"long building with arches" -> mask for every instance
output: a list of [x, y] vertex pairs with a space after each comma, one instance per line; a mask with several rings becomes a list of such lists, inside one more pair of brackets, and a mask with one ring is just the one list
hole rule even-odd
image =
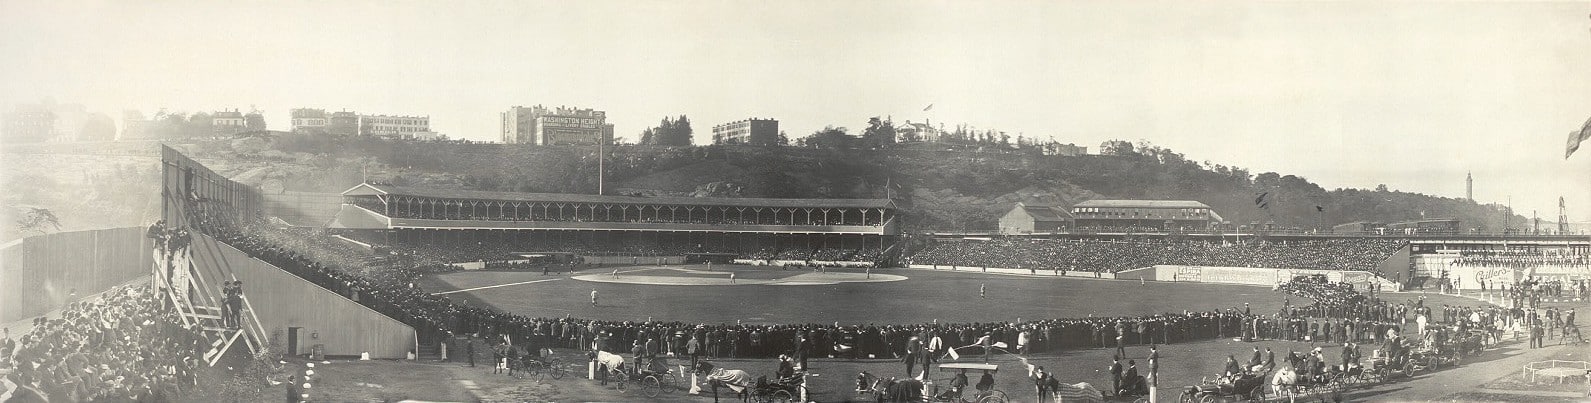
[[653, 197], [480, 191], [426, 188], [367, 183], [354, 186], [342, 193], [344, 203], [329, 227], [384, 244], [490, 243], [515, 245], [518, 250], [560, 252], [583, 249], [588, 253], [622, 253], [626, 246], [642, 245], [671, 252], [716, 253], [745, 256], [768, 251], [837, 249], [881, 254], [895, 245], [899, 231], [899, 210], [890, 199], [816, 199]]

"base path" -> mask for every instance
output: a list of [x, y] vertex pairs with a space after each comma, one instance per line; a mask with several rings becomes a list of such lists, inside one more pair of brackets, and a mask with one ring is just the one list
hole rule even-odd
[[[845, 283], [891, 282], [906, 280], [905, 276], [889, 274], [872, 274], [849, 272], [826, 272], [806, 271], [795, 274], [770, 278], [766, 276], [750, 275], [745, 271], [712, 271], [681, 267], [665, 267], [660, 266], [620, 269], [615, 272], [574, 276], [572, 279], [591, 282], [654, 285], [708, 286], [745, 285], [831, 285]], [[739, 273], [737, 278], [731, 279], [731, 273]]]

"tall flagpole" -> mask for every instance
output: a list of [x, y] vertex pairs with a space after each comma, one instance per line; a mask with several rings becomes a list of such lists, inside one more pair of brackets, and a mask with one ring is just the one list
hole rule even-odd
[[598, 194], [599, 196], [604, 194], [605, 168], [605, 159], [603, 143], [605, 142], [599, 133], [598, 149], [599, 169], [599, 190]]

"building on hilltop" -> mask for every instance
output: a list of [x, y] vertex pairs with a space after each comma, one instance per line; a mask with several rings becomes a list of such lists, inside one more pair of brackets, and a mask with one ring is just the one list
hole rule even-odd
[[918, 142], [940, 142], [944, 129], [935, 127], [929, 123], [916, 123], [906, 120], [905, 123], [895, 126], [897, 137], [897, 143]]
[[47, 99], [37, 104], [19, 104], [14, 106], [12, 110], [0, 116], [0, 142], [13, 143], [95, 141], [113, 140], [116, 135], [116, 125], [114, 119], [102, 113], [89, 112], [84, 105], [75, 103], [57, 103], [52, 100]]
[[422, 140], [432, 140], [445, 137], [431, 130], [429, 116], [367, 115], [345, 110], [336, 112], [328, 113], [323, 109], [305, 108], [292, 109], [292, 132], [349, 136], [372, 136], [387, 139]]
[[234, 108], [233, 110], [227, 111], [220, 111], [212, 114], [212, 131], [215, 136], [228, 136], [247, 131], [247, 120], [243, 114]]
[[122, 127], [118, 139], [122, 140], [143, 139], [148, 138], [150, 133], [149, 128], [151, 124], [151, 120], [137, 110], [124, 110], [122, 117]]
[[534, 108], [519, 106], [512, 106], [508, 111], [500, 113], [500, 141], [505, 144], [528, 144], [533, 145], [537, 142], [534, 125], [537, 115], [535, 110], [541, 107]]
[[331, 113], [327, 121], [325, 132], [330, 135], [347, 136], [355, 136], [359, 134], [360, 122], [359, 124], [360, 116], [356, 113], [345, 110]]
[[568, 107], [548, 108], [541, 105], [530, 107], [515, 106], [500, 114], [501, 142], [508, 144], [579, 145], [611, 144], [613, 140], [614, 126], [606, 121], [606, 112], [589, 108], [578, 108]]
[[1073, 156], [1087, 155], [1087, 147], [1080, 146], [1070, 143], [1065, 144], [1055, 143], [1051, 143], [1043, 146], [1044, 151], [1046, 151], [1046, 155]]
[[1129, 230], [1153, 230], [1157, 231], [1178, 230], [1208, 230], [1212, 224], [1220, 223], [1222, 218], [1207, 205], [1197, 201], [1175, 200], [1090, 200], [1073, 205], [1071, 212], [1077, 229]]
[[778, 145], [778, 121], [774, 119], [767, 119], [751, 118], [717, 125], [713, 127], [713, 144], [718, 145], [728, 144], [769, 145]]
[[32, 143], [48, 141], [53, 136], [56, 122], [56, 116], [52, 108], [44, 104], [18, 104], [12, 111], [5, 114], [3, 121], [0, 125], [1, 134], [0, 139], [7, 143]]
[[1067, 231], [1072, 225], [1073, 217], [1064, 207], [1045, 205], [1034, 205], [1018, 202], [1011, 210], [999, 219], [999, 230], [1001, 234], [1010, 235], [1040, 233], [1051, 233]]
[[1473, 178], [1472, 173], [1466, 173], [1466, 199], [1471, 202], [1474, 202], [1473, 193]]
[[325, 132], [329, 122], [327, 114], [323, 109], [303, 108], [290, 109], [291, 120], [290, 131], [298, 133], [321, 133]]
[[366, 115], [358, 115], [358, 136], [371, 136], [388, 139], [406, 139], [429, 140], [437, 138], [438, 134], [430, 130], [428, 116]]

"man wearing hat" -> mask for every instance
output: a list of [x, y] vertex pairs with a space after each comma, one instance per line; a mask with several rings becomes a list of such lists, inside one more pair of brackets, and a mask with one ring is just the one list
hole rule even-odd
[[1051, 398], [1053, 392], [1050, 388], [1050, 381], [1054, 378], [1046, 372], [1043, 366], [1037, 366], [1032, 377], [1037, 391], [1038, 401], [1043, 402]]
[[781, 354], [778, 358], [779, 360], [779, 366], [776, 372], [776, 376], [781, 379], [792, 377], [795, 372], [794, 365], [791, 359], [788, 355]]
[[922, 354], [921, 349], [921, 342], [919, 336], [912, 335], [906, 343], [903, 359], [906, 366], [906, 377], [914, 377], [913, 369], [918, 360], [918, 355]]

